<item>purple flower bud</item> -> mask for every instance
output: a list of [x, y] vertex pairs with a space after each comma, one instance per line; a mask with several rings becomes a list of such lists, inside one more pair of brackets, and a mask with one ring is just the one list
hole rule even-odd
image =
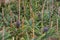
[[38, 15], [39, 18], [41, 16], [39, 12]]
[[18, 21], [20, 20], [16, 21], [16, 26], [18, 29], [20, 25], [20, 21]]
[[41, 15], [42, 14], [38, 13], [38, 17], [39, 19], [37, 20], [41, 20]]
[[43, 32], [43, 33], [48, 31], [48, 27], [44, 27]]

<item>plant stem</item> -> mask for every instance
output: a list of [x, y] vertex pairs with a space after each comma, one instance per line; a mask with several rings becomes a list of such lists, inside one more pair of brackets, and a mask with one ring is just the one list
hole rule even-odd
[[32, 39], [34, 40], [35, 37], [33, 36], [35, 35], [34, 32], [34, 23], [35, 25], [34, 20], [34, 14], [32, 8], [32, 4], [31, 0], [30, 1], [30, 5], [29, 3], [30, 7], [30, 17], [32, 21]]
[[43, 17], [44, 13], [45, 1], [47, 0], [45, 0], [43, 5], [41, 17], [41, 24], [42, 28], [41, 29], [41, 33], [43, 33], [43, 26], [44, 28], [43, 24], [44, 26], [43, 21]]
[[[4, 21], [4, 10], [2, 6], [2, 13], [3, 23]], [[3, 31], [2, 36], [2, 40], [4, 40], [4, 32], [5, 26], [3, 26]]]
[[[60, 40], [60, 38], [59, 34], [60, 36], [59, 31], [59, 23], [58, 21], [59, 19], [58, 20], [59, 16], [59, 12], [60, 14], [59, 10], [57, 16], [58, 16], [57, 20], [55, 21], [57, 22], [56, 25], [56, 33], [58, 36], [59, 40]], [[58, 5], [57, 3], [57, 7], [58, 9]]]
[[20, 2], [21, 0], [18, 1], [19, 5], [18, 4], [19, 8], [19, 13], [18, 18], [20, 22]]
[[10, 27], [12, 27], [12, 11], [10, 10], [11, 21], [10, 22]]
[[26, 1], [22, 0], [23, 5], [24, 9], [23, 7], [24, 14], [22, 18], [22, 28], [23, 30], [24, 26], [25, 14], [26, 13], [25, 10], [25, 2]]
[[14, 37], [12, 37], [12, 40], [14, 40]]

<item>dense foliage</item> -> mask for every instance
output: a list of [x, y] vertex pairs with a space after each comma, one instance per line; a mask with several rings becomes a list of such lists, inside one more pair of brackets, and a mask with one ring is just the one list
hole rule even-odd
[[[0, 7], [0, 31], [3, 31], [1, 32], [0, 33], [0, 40], [2, 40], [4, 37], [4, 40], [13, 40], [14, 37], [14, 40], [49, 40], [49, 37], [51, 37], [51, 40], [55, 40], [54, 39], [58, 40], [60, 35], [59, 32], [60, 34], [60, 6], [59, 8], [60, 4], [60, 1], [58, 0], [20, 0], [20, 2], [15, 0], [12, 2], [12, 1], [9, 3], [5, 5], [3, 3]], [[1, 35], [5, 34], [4, 35], [4, 36]]]

